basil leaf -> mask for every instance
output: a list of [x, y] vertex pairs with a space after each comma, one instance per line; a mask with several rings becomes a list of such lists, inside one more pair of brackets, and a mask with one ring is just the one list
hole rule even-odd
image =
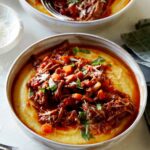
[[90, 51], [86, 49], [83, 49], [78, 47], [74, 47], [73, 49], [73, 53], [76, 54], [79, 52], [87, 54], [90, 54]]
[[105, 62], [105, 59], [103, 57], [99, 56], [97, 59], [92, 62], [92, 65], [95, 66], [99, 65]]
[[83, 89], [81, 86], [81, 82], [79, 78], [77, 78], [76, 85], [77, 83], [77, 88], [82, 89]]
[[97, 110], [102, 110], [102, 105], [99, 103], [97, 104], [96, 105]]

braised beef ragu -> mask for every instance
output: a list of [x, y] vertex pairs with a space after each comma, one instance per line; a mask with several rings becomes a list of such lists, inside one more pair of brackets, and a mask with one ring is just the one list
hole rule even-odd
[[110, 7], [114, 0], [54, 0], [52, 1], [55, 9], [63, 15], [65, 15], [73, 19], [73, 20], [82, 21], [87, 21], [99, 19], [110, 15]]
[[29, 99], [33, 101], [33, 105], [36, 109], [38, 113], [39, 121], [42, 125], [46, 123], [51, 124], [53, 128], [80, 127], [83, 138], [88, 139], [92, 137], [97, 134], [104, 133], [108, 133], [112, 129], [118, 126], [122, 120], [126, 117], [134, 114], [135, 110], [134, 106], [130, 98], [127, 94], [121, 92], [115, 89], [112, 82], [108, 77], [107, 72], [111, 70], [111, 64], [108, 64], [105, 59], [100, 56], [93, 61], [75, 56], [78, 52], [83, 53], [90, 54], [90, 50], [81, 47], [77, 45], [75, 46], [70, 44], [66, 40], [65, 42], [56, 47], [46, 56], [42, 59], [36, 59], [33, 63], [34, 68], [36, 73], [30, 80], [27, 85], [29, 92]]

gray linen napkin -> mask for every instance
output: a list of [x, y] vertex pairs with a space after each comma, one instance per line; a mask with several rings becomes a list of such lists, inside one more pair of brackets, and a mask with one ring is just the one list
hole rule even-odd
[[148, 94], [147, 104], [145, 112], [145, 116], [146, 122], [148, 126], [150, 132], [150, 76], [149, 78], [150, 72], [150, 19], [141, 19], [135, 26], [135, 31], [129, 33], [125, 33], [121, 35], [121, 37], [124, 43], [123, 47], [132, 55], [140, 66], [143, 71], [147, 82]]

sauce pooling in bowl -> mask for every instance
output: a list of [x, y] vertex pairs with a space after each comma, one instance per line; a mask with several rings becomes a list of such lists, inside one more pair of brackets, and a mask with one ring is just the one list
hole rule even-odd
[[[33, 130], [43, 136], [53, 140], [65, 143], [77, 144], [94, 143], [109, 139], [124, 131], [132, 122], [135, 118], [138, 112], [139, 94], [137, 84], [132, 71], [121, 61], [108, 54], [103, 50], [94, 47], [75, 44], [71, 44], [66, 41], [65, 42], [38, 56], [36, 56], [31, 60], [28, 63], [19, 74], [14, 85], [13, 97], [15, 110], [23, 122]], [[20, 104], [20, 108], [16, 107]]]

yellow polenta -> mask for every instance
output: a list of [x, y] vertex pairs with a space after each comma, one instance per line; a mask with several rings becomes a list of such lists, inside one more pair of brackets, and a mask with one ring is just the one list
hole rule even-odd
[[[54, 132], [53, 132], [49, 134], [43, 134], [41, 130], [42, 125], [38, 122], [38, 118], [36, 110], [32, 107], [33, 106], [28, 104], [28, 91], [26, 85], [29, 80], [35, 73], [35, 72], [30, 62], [28, 62], [20, 71], [14, 83], [14, 86], [12, 90], [13, 103], [16, 113], [23, 123], [35, 132], [44, 137], [55, 141], [63, 143], [76, 144], [83, 144], [94, 143], [104, 141], [110, 139], [115, 136], [124, 131], [130, 124], [131, 119], [130, 117], [126, 118], [121, 122], [120, 126], [112, 130], [111, 131], [110, 133], [97, 135], [93, 138], [88, 141], [83, 139], [80, 132], [81, 132], [80, 129], [76, 128], [71, 128], [71, 127], [65, 130], [58, 129], [54, 129]], [[125, 65], [122, 61], [110, 54], [100, 50], [100, 51], [90, 48], [91, 53], [89, 54], [80, 53], [80, 52], [75, 56], [80, 57], [82, 57], [91, 60], [93, 60], [97, 58], [97, 56], [101, 56], [106, 59], [106, 62], [111, 64], [112, 66], [112, 70], [108, 72], [108, 77], [112, 80], [115, 87], [122, 92], [126, 93], [130, 96], [133, 101], [133, 102], [138, 108], [139, 94], [136, 81], [134, 75], [130, 69], [127, 65]]]

